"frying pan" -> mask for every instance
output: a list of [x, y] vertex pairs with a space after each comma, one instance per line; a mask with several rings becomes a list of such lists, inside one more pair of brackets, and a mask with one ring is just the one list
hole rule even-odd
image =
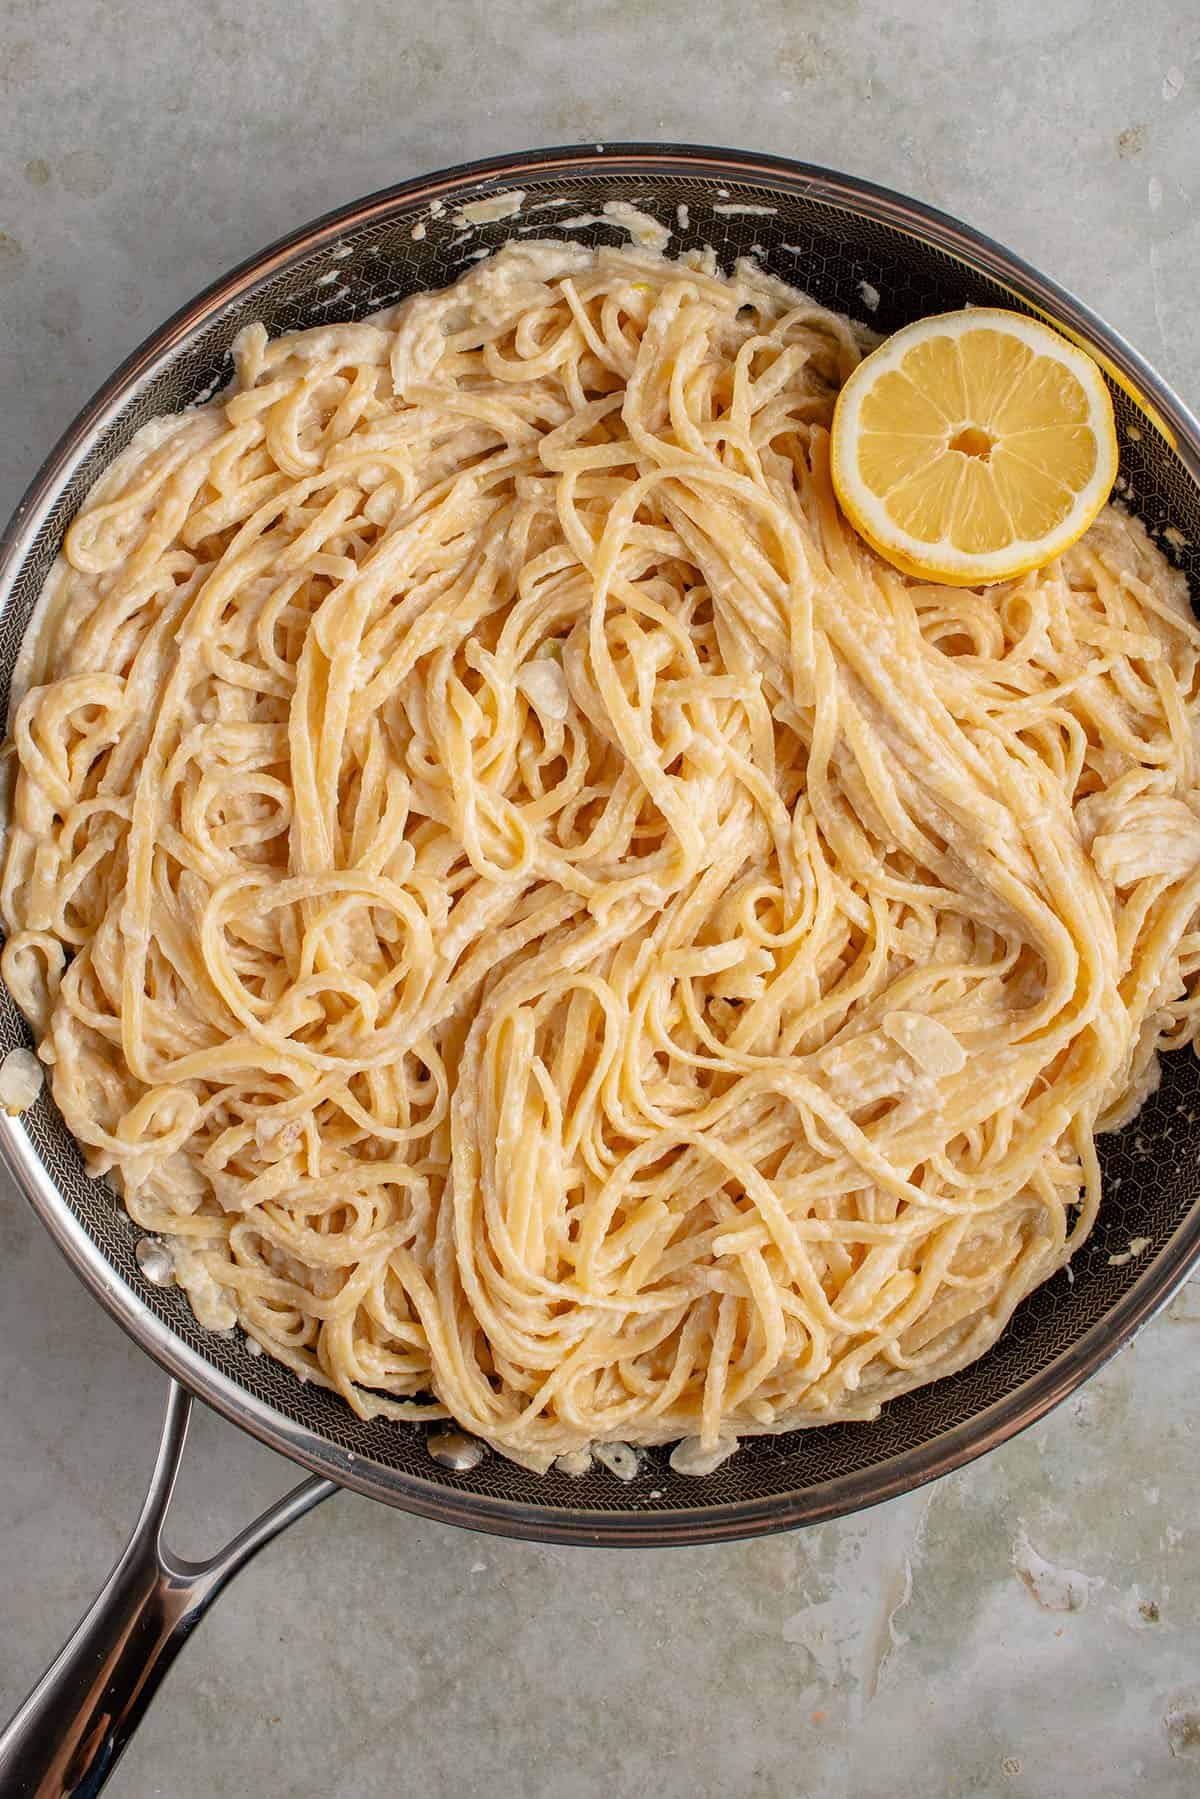
[[[198, 1327], [180, 1291], [153, 1282], [154, 1265], [112, 1192], [85, 1176], [79, 1152], [47, 1094], [18, 1120], [0, 1114], [0, 1155], [85, 1285], [171, 1378], [163, 1438], [148, 1495], [128, 1547], [94, 1606], [0, 1740], [0, 1789], [6, 1794], [95, 1794], [111, 1770], [170, 1661], [222, 1585], [269, 1539], [341, 1486], [405, 1510], [484, 1531], [555, 1542], [646, 1546], [727, 1540], [829, 1519], [912, 1489], [999, 1444], [1065, 1398], [1165, 1303], [1200, 1256], [1200, 1069], [1190, 1052], [1168, 1058], [1162, 1086], [1132, 1127], [1102, 1143], [1107, 1188], [1097, 1228], [1074, 1264], [1025, 1300], [996, 1346], [976, 1365], [890, 1403], [881, 1418], [754, 1440], [703, 1480], [672, 1473], [664, 1451], [648, 1451], [628, 1484], [599, 1466], [584, 1478], [533, 1475], [442, 1430], [356, 1419], [342, 1402], [251, 1351], [241, 1333], [215, 1334]], [[1111, 381], [1121, 447], [1121, 492], [1197, 587], [1200, 557], [1200, 426], [1159, 377], [1084, 305], [1008, 251], [942, 213], [858, 179], [782, 159], [720, 149], [632, 144], [544, 150], [464, 166], [386, 190], [318, 220], [247, 262], [184, 308], [128, 360], [68, 431], [38, 474], [0, 542], [0, 702], [39, 588], [81, 498], [145, 421], [217, 393], [231, 373], [230, 344], [247, 320], [262, 319], [272, 333], [365, 315], [418, 289], [442, 286], [513, 235], [553, 235], [591, 243], [627, 241], [602, 211], [607, 200], [628, 200], [672, 228], [671, 251], [711, 243], [725, 267], [745, 253], [837, 308], [888, 332], [921, 315], [974, 303], [1014, 307], [1048, 318], [1091, 351]], [[310, 1476], [206, 1563], [183, 1563], [163, 1543], [163, 1528], [193, 1394], [310, 1472]], [[520, 189], [522, 209], [472, 224], [463, 206]], [[10, 998], [0, 991], [0, 1054], [30, 1038]]]

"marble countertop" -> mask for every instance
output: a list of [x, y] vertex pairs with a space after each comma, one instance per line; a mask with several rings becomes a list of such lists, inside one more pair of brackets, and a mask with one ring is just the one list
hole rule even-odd
[[[109, 1789], [117, 1799], [382, 1795], [414, 1790], [455, 1798], [750, 1795], [755, 1799], [1130, 1799], [1184, 1799], [1200, 1790], [1200, 1573], [1195, 1516], [1200, 1469], [1200, 1281], [1193, 1280], [1127, 1352], [1050, 1417], [1002, 1450], [918, 1494], [806, 1533], [716, 1549], [603, 1553], [530, 1546], [452, 1532], [342, 1494], [273, 1546], [235, 1583], [174, 1669]], [[275, 236], [356, 195], [439, 166], [530, 144], [650, 139], [737, 144], [845, 167], [963, 215], [1073, 288], [1137, 345], [1194, 406], [1200, 399], [1200, 341], [1191, 319], [1200, 273], [1200, 40], [1189, 0], [971, 0], [940, 10], [921, 0], [761, 0], [703, 9], [681, 0], [449, 4], [213, 0], [171, 10], [140, 0], [13, 0], [0, 27], [0, 509], [6, 516], [43, 453], [92, 390], [152, 327], [207, 282]], [[0, 1715], [18, 1703], [100, 1585], [134, 1518], [156, 1438], [165, 1381], [85, 1294], [8, 1184], [0, 1192], [0, 1310], [5, 1321], [0, 1421]], [[174, 1542], [184, 1554], [212, 1546], [290, 1479], [286, 1465], [204, 1412], [196, 1422]]]

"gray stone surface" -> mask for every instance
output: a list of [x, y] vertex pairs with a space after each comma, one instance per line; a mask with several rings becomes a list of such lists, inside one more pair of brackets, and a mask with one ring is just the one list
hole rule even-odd
[[[786, 1799], [1047, 1799], [1181, 1799], [1200, 1790], [1200, 1566], [1196, 1554], [1200, 1284], [1194, 1282], [1134, 1346], [1075, 1400], [1008, 1448], [924, 1493], [808, 1534], [720, 1549], [637, 1555], [541, 1549], [453, 1533], [342, 1495], [277, 1544], [235, 1584], [174, 1671], [110, 1789], [122, 1799], [374, 1795], [416, 1790], [445, 1796], [748, 1795]], [[1193, 0], [969, 0], [939, 9], [927, 0], [779, 0], [697, 8], [692, 0], [404, 3], [213, 0], [169, 8], [146, 0], [6, 0], [0, 7], [0, 508], [5, 514], [55, 434], [116, 362], [180, 301], [271, 237], [356, 194], [452, 161], [530, 144], [643, 137], [743, 144], [842, 166], [912, 191], [971, 219], [1076, 289], [1133, 340], [1194, 403], [1200, 399], [1200, 342], [1190, 323], [1200, 270], [1195, 189], [1200, 148], [1200, 59]], [[84, 1294], [13, 1194], [0, 1191], [0, 1442], [0, 1713], [18, 1701], [92, 1595], [132, 1521], [155, 1438], [163, 1381]], [[176, 1540], [184, 1550], [209, 1544], [289, 1479], [286, 1466], [206, 1415], [196, 1426]]]

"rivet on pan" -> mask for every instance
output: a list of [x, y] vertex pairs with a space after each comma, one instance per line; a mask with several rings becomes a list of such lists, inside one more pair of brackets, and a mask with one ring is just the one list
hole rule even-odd
[[485, 1454], [485, 1447], [475, 1439], [457, 1430], [440, 1431], [427, 1437], [426, 1446], [429, 1456], [439, 1464], [457, 1472], [468, 1472], [480, 1464]]
[[153, 1237], [143, 1236], [136, 1242], [134, 1254], [139, 1268], [149, 1282], [155, 1285], [165, 1287], [175, 1285], [175, 1270], [172, 1254], [167, 1245]]

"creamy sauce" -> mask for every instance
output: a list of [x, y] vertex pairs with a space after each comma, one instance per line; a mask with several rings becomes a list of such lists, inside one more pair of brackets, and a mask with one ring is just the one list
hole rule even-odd
[[524, 190], [512, 190], [489, 196], [462, 206], [455, 215], [455, 223], [463, 226], [485, 224], [499, 221], [519, 213], [524, 201]]
[[642, 247], [662, 252], [667, 248], [671, 237], [671, 231], [655, 218], [627, 202], [618, 200], [611, 200], [604, 203], [603, 211], [606, 218], [620, 225], [628, 231], [632, 240]]

